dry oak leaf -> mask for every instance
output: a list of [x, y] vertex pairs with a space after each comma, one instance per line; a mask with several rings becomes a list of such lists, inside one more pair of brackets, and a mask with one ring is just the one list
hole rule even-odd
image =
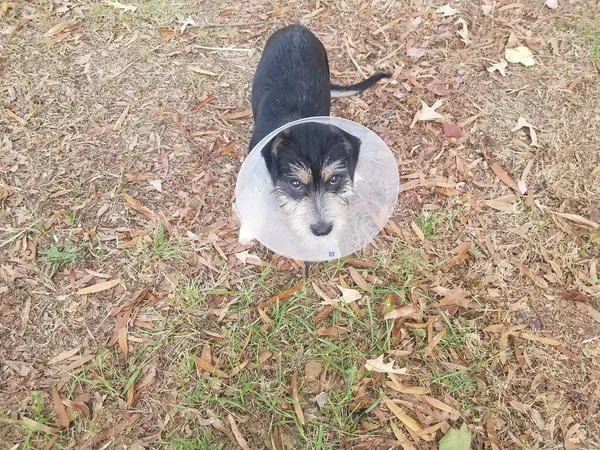
[[259, 257], [255, 255], [250, 254], [248, 251], [244, 251], [235, 254], [236, 258], [241, 261], [244, 265], [249, 264], [259, 266], [261, 265], [261, 261]]
[[365, 361], [365, 368], [370, 371], [384, 373], [401, 374], [405, 374], [408, 368], [395, 369], [393, 366], [395, 361], [390, 360], [386, 365], [383, 360], [384, 356], [382, 353], [378, 358]]
[[519, 130], [524, 127], [528, 128], [529, 130], [530, 137], [531, 141], [531, 146], [537, 147], [538, 145], [537, 135], [533, 125], [532, 125], [523, 117], [519, 117], [518, 121], [514, 128], [510, 131], [515, 132]]
[[471, 302], [467, 297], [470, 293], [469, 291], [459, 288], [450, 289], [440, 286], [438, 286], [432, 289], [439, 295], [443, 297], [440, 304], [448, 306], [449, 305], [457, 306], [465, 308], [471, 307]]
[[506, 73], [505, 69], [507, 68], [508, 64], [506, 60], [502, 59], [499, 63], [492, 64], [492, 66], [488, 68], [487, 69], [488, 72], [493, 73], [494, 71], [498, 71], [502, 76], [506, 76]]
[[409, 317], [413, 316], [418, 313], [419, 310], [417, 306], [413, 305], [405, 305], [388, 312], [384, 317], [385, 320], [401, 318]]
[[421, 99], [421, 109], [416, 113], [410, 126], [411, 130], [415, 125], [418, 121], [424, 121], [443, 120], [445, 117], [435, 110], [442, 106], [444, 100], [438, 100], [430, 107]]
[[345, 288], [339, 285], [338, 286], [343, 296], [338, 299], [347, 304], [354, 302], [361, 299], [362, 298], [362, 294], [356, 290], [355, 289]]
[[522, 64], [527, 67], [535, 65], [533, 54], [529, 48], [524, 46], [520, 46], [518, 47], [506, 49], [505, 54], [505, 59], [509, 62], [514, 63], [518, 63]]
[[452, 16], [458, 13], [458, 10], [455, 9], [450, 6], [450, 4], [447, 4], [439, 8], [435, 11], [443, 15], [442, 17], [447, 17]]

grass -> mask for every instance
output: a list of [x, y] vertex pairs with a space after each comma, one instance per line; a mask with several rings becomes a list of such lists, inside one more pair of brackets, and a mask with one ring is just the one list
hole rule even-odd
[[172, 261], [172, 260], [182, 257], [182, 252], [181, 248], [176, 240], [171, 238], [167, 235], [163, 226], [159, 224], [155, 229], [154, 233], [152, 251], [152, 258], [162, 262]]
[[50, 264], [51, 272], [51, 276], [55, 275], [61, 268], [83, 258], [84, 256], [79, 247], [71, 242], [67, 242], [61, 247], [53, 245], [46, 249], [41, 249], [39, 252], [40, 256], [39, 260]]

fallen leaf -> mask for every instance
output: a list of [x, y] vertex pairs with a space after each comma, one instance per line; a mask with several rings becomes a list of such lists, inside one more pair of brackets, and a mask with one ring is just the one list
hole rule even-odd
[[512, 213], [516, 212], [516, 206], [514, 202], [517, 200], [518, 196], [514, 194], [510, 194], [512, 195], [508, 195], [489, 200], [485, 200], [483, 203], [492, 208], [496, 209], [500, 211], [508, 212], [512, 212]]
[[407, 370], [406, 368], [398, 369], [394, 369], [394, 361], [390, 360], [386, 365], [383, 360], [384, 356], [383, 354], [375, 359], [367, 360], [365, 363], [365, 368], [370, 371], [382, 373], [405, 374]]
[[57, 417], [59, 423], [62, 428], [67, 428], [70, 423], [70, 419], [62, 402], [62, 399], [56, 387], [56, 385], [52, 385], [51, 392], [52, 390], [52, 396], [54, 407]]
[[467, 22], [462, 18], [459, 18], [455, 23], [455, 25], [461, 25], [461, 29], [457, 31], [458, 34], [462, 41], [465, 45], [469, 45], [471, 41], [470, 40], [468, 36], [469, 35]]
[[530, 137], [531, 141], [531, 146], [538, 146], [537, 134], [534, 128], [525, 118], [521, 117], [520, 116], [516, 125], [516, 126], [510, 131], [515, 132], [519, 130], [524, 127], [528, 128], [529, 130]]
[[467, 296], [470, 295], [470, 292], [461, 288], [456, 288], [450, 289], [440, 286], [438, 286], [431, 289], [439, 295], [443, 297], [439, 304], [447, 306], [451, 305], [465, 308], [469, 308], [471, 305], [471, 303]]
[[487, 16], [491, 14], [494, 10], [494, 6], [492, 5], [485, 4], [481, 6], [481, 9], [484, 15]]
[[353, 267], [349, 265], [348, 270], [348, 271], [351, 277], [356, 284], [356, 285], [362, 289], [367, 292], [371, 292], [371, 287], [366, 281], [362, 275]]
[[243, 450], [250, 450], [250, 448], [238, 428], [231, 414], [228, 414], [228, 421], [230, 425], [233, 434], [237, 442]]
[[461, 128], [456, 124], [452, 122], [444, 121], [441, 122], [443, 130], [445, 136], [454, 138], [458, 139], [462, 138], [465, 134]]
[[448, 329], [444, 328], [443, 328], [438, 334], [433, 337], [430, 343], [426, 346], [425, 351], [425, 355], [430, 355], [433, 351], [433, 350], [439, 343], [446, 334]]
[[124, 356], [128, 356], [128, 346], [127, 335], [128, 333], [127, 326], [124, 326], [118, 329], [118, 342], [120, 351], [122, 352]]
[[224, 147], [219, 148], [216, 153], [221, 156], [231, 154], [233, 150], [240, 142], [239, 140], [235, 140], [230, 143]]
[[46, 364], [47, 365], [52, 365], [63, 361], [73, 356], [79, 352], [81, 348], [81, 344], [80, 346], [76, 347], [73, 349], [66, 351], [64, 351], [55, 356], [49, 360]]
[[127, 389], [126, 400], [126, 407], [129, 408], [132, 406], [134, 399], [135, 389], [134, 387], [135, 383], [132, 383], [128, 390]]
[[264, 302], [258, 305], [259, 308], [264, 309], [274, 303], [285, 298], [290, 296], [296, 292], [302, 289], [304, 285], [302, 282], [288, 289], [277, 294], [267, 301]]
[[580, 442], [579, 440], [574, 439], [575, 434], [579, 431], [580, 425], [580, 424], [575, 423], [577, 424], [572, 425], [567, 431], [564, 436], [564, 444], [565, 450], [576, 450], [576, 443]]
[[226, 373], [217, 368], [211, 364], [205, 361], [197, 356], [194, 356], [194, 360], [197, 367], [200, 372], [204, 371], [222, 378], [226, 378], [228, 377]]
[[225, 114], [220, 116], [220, 118], [226, 120], [230, 120], [246, 118], [252, 116], [252, 109], [248, 109], [240, 112]]
[[328, 397], [328, 393], [327, 391], [323, 391], [311, 399], [311, 401], [315, 402], [319, 408], [320, 409], [322, 409], [325, 405], [327, 401]]
[[241, 261], [244, 265], [249, 264], [257, 266], [261, 266], [261, 261], [259, 257], [255, 255], [250, 254], [248, 251], [244, 251], [235, 254], [236, 258]]
[[336, 327], [331, 327], [329, 328], [323, 328], [318, 330], [318, 334], [321, 336], [338, 336], [343, 334], [347, 332], [347, 330], [342, 328]]
[[38, 430], [50, 434], [57, 434], [60, 430], [56, 428], [40, 423], [31, 419], [27, 417], [21, 417], [20, 422], [26, 426], [35, 430]]
[[294, 401], [294, 409], [298, 418], [299, 422], [303, 425], [305, 425], [305, 420], [298, 395], [298, 379], [297, 372], [293, 372], [291, 382], [292, 394], [292, 398]]
[[571, 221], [583, 226], [585, 226], [594, 229], [600, 229], [600, 224], [590, 220], [586, 219], [580, 215], [574, 214], [554, 212], [553, 214]]
[[395, 421], [390, 420], [390, 426], [394, 435], [399, 442], [402, 447], [403, 450], [415, 450], [415, 447], [411, 445], [406, 436], [398, 427], [394, 422]]
[[443, 17], [447, 17], [455, 15], [459, 12], [455, 9], [450, 6], [450, 4], [447, 4], [439, 8], [435, 11], [443, 15]]
[[91, 294], [107, 290], [112, 288], [118, 285], [121, 281], [121, 279], [115, 279], [95, 284], [82, 289], [76, 292], [77, 295], [82, 295]]
[[411, 317], [418, 313], [419, 309], [414, 305], [406, 305], [395, 309], [385, 314], [384, 319], [386, 320], [402, 318]]
[[154, 218], [154, 213], [146, 207], [142, 206], [140, 202], [132, 197], [128, 194], [124, 192], [123, 197], [127, 203], [137, 211], [141, 213], [148, 218]]
[[558, 0], [545, 0], [545, 1], [544, 5], [554, 10], [558, 8]]
[[505, 69], [507, 68], [508, 64], [506, 60], [502, 59], [499, 63], [492, 64], [492, 66], [488, 68], [487, 69], [488, 72], [493, 73], [494, 71], [498, 71], [502, 76], [506, 76], [506, 73]]
[[506, 49], [505, 54], [505, 58], [508, 62], [513, 63], [519, 63], [525, 66], [529, 67], [535, 65], [533, 54], [529, 48], [524, 46], [519, 46], [515, 48], [510, 48]]
[[45, 37], [49, 37], [54, 36], [60, 33], [65, 30], [65, 29], [71, 25], [72, 25], [71, 22], [62, 22], [50, 28], [44, 35]]
[[[58, 439], [59, 435], [55, 435], [51, 437], [45, 445], [42, 450], [52, 450], [54, 447], [54, 445]], [[1, 5], [4, 7], [5, 4]]]
[[112, 127], [113, 131], [120, 131], [127, 116], [130, 108], [128, 104], [115, 123]]
[[218, 76], [218, 74], [204, 69], [200, 68], [196, 66], [188, 66], [188, 70], [192, 72], [209, 76]]
[[425, 51], [421, 49], [412, 47], [413, 48], [408, 48], [406, 52], [406, 56], [418, 59], [426, 55]]
[[517, 184], [508, 174], [501, 166], [495, 163], [489, 163], [490, 168], [502, 182], [511, 188], [519, 194], [525, 194], [525, 192], [522, 192]]
[[150, 186], [151, 186], [156, 190], [161, 193], [163, 192], [162, 187], [162, 180], [158, 179], [154, 180], [149, 181]]
[[463, 424], [459, 430], [453, 428], [448, 431], [439, 441], [439, 450], [470, 450], [471, 446], [471, 434], [466, 425], [467, 424]]
[[407, 414], [403, 412], [403, 410], [384, 394], [383, 401], [390, 411], [410, 430], [414, 432], [419, 433], [423, 428], [411, 417]]
[[362, 294], [356, 290], [355, 289], [345, 288], [339, 285], [338, 286], [338, 287], [342, 294], [342, 295], [343, 296], [338, 299], [347, 304], [354, 302], [361, 299], [362, 298]]
[[579, 310], [582, 311], [598, 322], [600, 323], [600, 312], [591, 306], [587, 304], [578, 302], [576, 305]]
[[316, 361], [309, 361], [305, 366], [305, 376], [310, 379], [311, 377], [315, 380], [318, 378], [322, 371], [322, 365], [320, 362]]
[[120, 9], [124, 11], [125, 12], [134, 12], [137, 10], [137, 6], [128, 4], [124, 4], [117, 1], [113, 1], [107, 0], [105, 2], [106, 4], [111, 6], [116, 9]]
[[418, 121], [423, 121], [442, 120], [445, 118], [439, 113], [435, 110], [442, 106], [444, 100], [438, 100], [430, 107], [421, 99], [421, 108], [415, 115], [412, 122], [409, 127], [412, 129]]

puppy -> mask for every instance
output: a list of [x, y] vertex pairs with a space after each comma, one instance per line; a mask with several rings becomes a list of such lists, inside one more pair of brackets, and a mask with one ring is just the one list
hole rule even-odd
[[[280, 133], [262, 149], [262, 154], [274, 186], [274, 193], [299, 237], [325, 236], [343, 225], [344, 210], [353, 192], [354, 175], [362, 141], [337, 127], [320, 123], [306, 123], [294, 126]], [[313, 33], [301, 25], [291, 25], [277, 31], [268, 39], [253, 81], [251, 99], [254, 121], [254, 129], [250, 144], [250, 150], [268, 134], [287, 123], [303, 118], [317, 116], [330, 116], [331, 98], [355, 95], [365, 90], [384, 78], [389, 78], [390, 74], [378, 73], [359, 83], [349, 86], [340, 86], [331, 83], [327, 54], [323, 45]]]

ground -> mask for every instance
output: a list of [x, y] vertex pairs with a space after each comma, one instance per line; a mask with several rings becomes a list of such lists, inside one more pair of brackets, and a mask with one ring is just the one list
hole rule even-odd
[[[542, 1], [468, 0], [446, 3], [438, 0], [253, 1], [130, 0], [126, 1], [22, 0], [2, 4], [0, 59], [2, 105], [0, 109], [0, 448], [335, 449], [467, 449], [506, 449], [600, 449], [600, 231], [600, 5], [594, 0], [559, 0], [555, 10]], [[258, 244], [239, 246], [232, 205], [236, 177], [252, 130], [249, 102], [250, 81], [267, 37], [278, 27], [300, 20], [326, 43], [335, 82], [352, 83], [376, 71], [390, 71], [394, 77], [358, 97], [334, 101], [334, 113], [365, 125], [383, 137], [398, 161], [402, 188], [395, 214], [376, 240], [349, 259], [314, 266], [305, 279], [301, 263], [277, 257]], [[515, 63], [510, 53], [518, 47], [534, 64]]]

